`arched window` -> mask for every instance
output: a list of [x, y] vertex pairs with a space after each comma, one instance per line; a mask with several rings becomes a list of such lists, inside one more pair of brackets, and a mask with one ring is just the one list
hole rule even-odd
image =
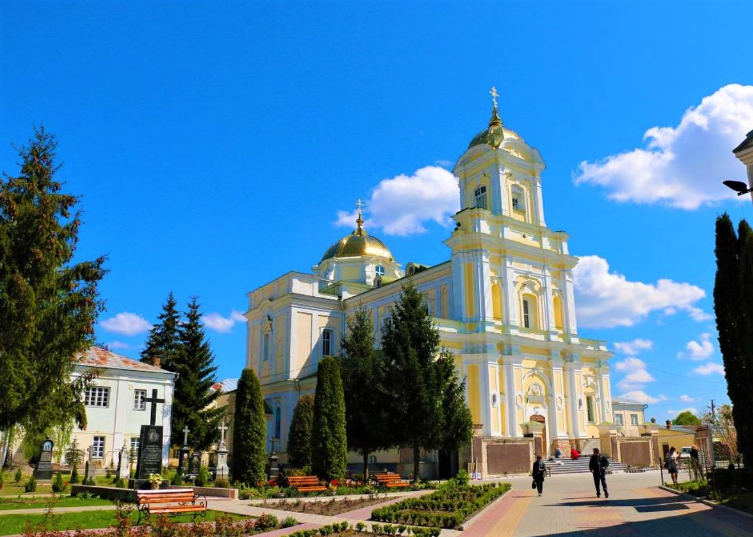
[[588, 395], [586, 399], [587, 413], [587, 419], [589, 423], [595, 423], [595, 413], [594, 400], [593, 396]]
[[487, 209], [487, 205], [486, 186], [480, 186], [474, 190], [476, 204], [476, 208]]
[[281, 430], [282, 426], [281, 421], [281, 408], [278, 406], [275, 411], [275, 420], [274, 439], [281, 439]]
[[333, 352], [333, 331], [330, 329], [326, 329], [322, 331], [322, 356], [332, 356]]
[[522, 302], [523, 324], [524, 328], [529, 329], [533, 327], [533, 307], [530, 299], [525, 298]]

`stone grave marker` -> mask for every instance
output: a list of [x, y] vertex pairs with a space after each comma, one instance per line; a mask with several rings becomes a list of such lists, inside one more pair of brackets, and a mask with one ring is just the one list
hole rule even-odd
[[52, 479], [52, 463], [53, 443], [48, 437], [42, 444], [41, 454], [33, 474], [36, 479], [43, 480], [47, 480]]

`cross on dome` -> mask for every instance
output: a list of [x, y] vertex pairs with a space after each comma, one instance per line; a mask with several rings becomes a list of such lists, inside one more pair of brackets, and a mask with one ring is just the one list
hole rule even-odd
[[489, 93], [492, 95], [493, 105], [496, 110], [497, 107], [497, 98], [499, 95], [497, 91], [495, 86], [493, 86], [490, 91]]
[[358, 210], [358, 216], [356, 221], [357, 225], [357, 234], [361, 236], [363, 228], [362, 227], [363, 223], [362, 214], [363, 203], [361, 199], [359, 198], [356, 203]]

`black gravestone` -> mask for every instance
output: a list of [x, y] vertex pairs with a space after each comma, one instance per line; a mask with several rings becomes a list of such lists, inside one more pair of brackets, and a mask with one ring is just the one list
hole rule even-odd
[[198, 451], [194, 451], [190, 460], [188, 473], [191, 475], [196, 475], [199, 473], [201, 465], [201, 457]]
[[40, 457], [33, 474], [36, 479], [45, 480], [52, 479], [52, 455], [53, 443], [50, 439], [46, 439], [43, 443]]
[[163, 427], [152, 425], [142, 425], [141, 429], [138, 459], [136, 477], [140, 480], [147, 480], [150, 474], [161, 474], [162, 468], [163, 434]]

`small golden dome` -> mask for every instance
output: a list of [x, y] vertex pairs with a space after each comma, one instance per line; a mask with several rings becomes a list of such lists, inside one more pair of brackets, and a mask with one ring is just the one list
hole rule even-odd
[[493, 107], [492, 116], [489, 122], [489, 126], [475, 136], [469, 145], [469, 149], [477, 145], [486, 144], [498, 149], [505, 138], [521, 139], [514, 131], [504, 128], [501, 118], [499, 118], [496, 98], [498, 95], [494, 86], [491, 91], [493, 98]]
[[362, 204], [360, 198], [358, 201], [358, 208], [357, 229], [350, 234], [344, 237], [335, 243], [326, 251], [321, 260], [320, 263], [328, 259], [361, 256], [372, 256], [381, 257], [393, 261], [394, 259], [390, 251], [382, 241], [375, 237], [368, 234], [363, 228], [363, 221], [361, 211]]

